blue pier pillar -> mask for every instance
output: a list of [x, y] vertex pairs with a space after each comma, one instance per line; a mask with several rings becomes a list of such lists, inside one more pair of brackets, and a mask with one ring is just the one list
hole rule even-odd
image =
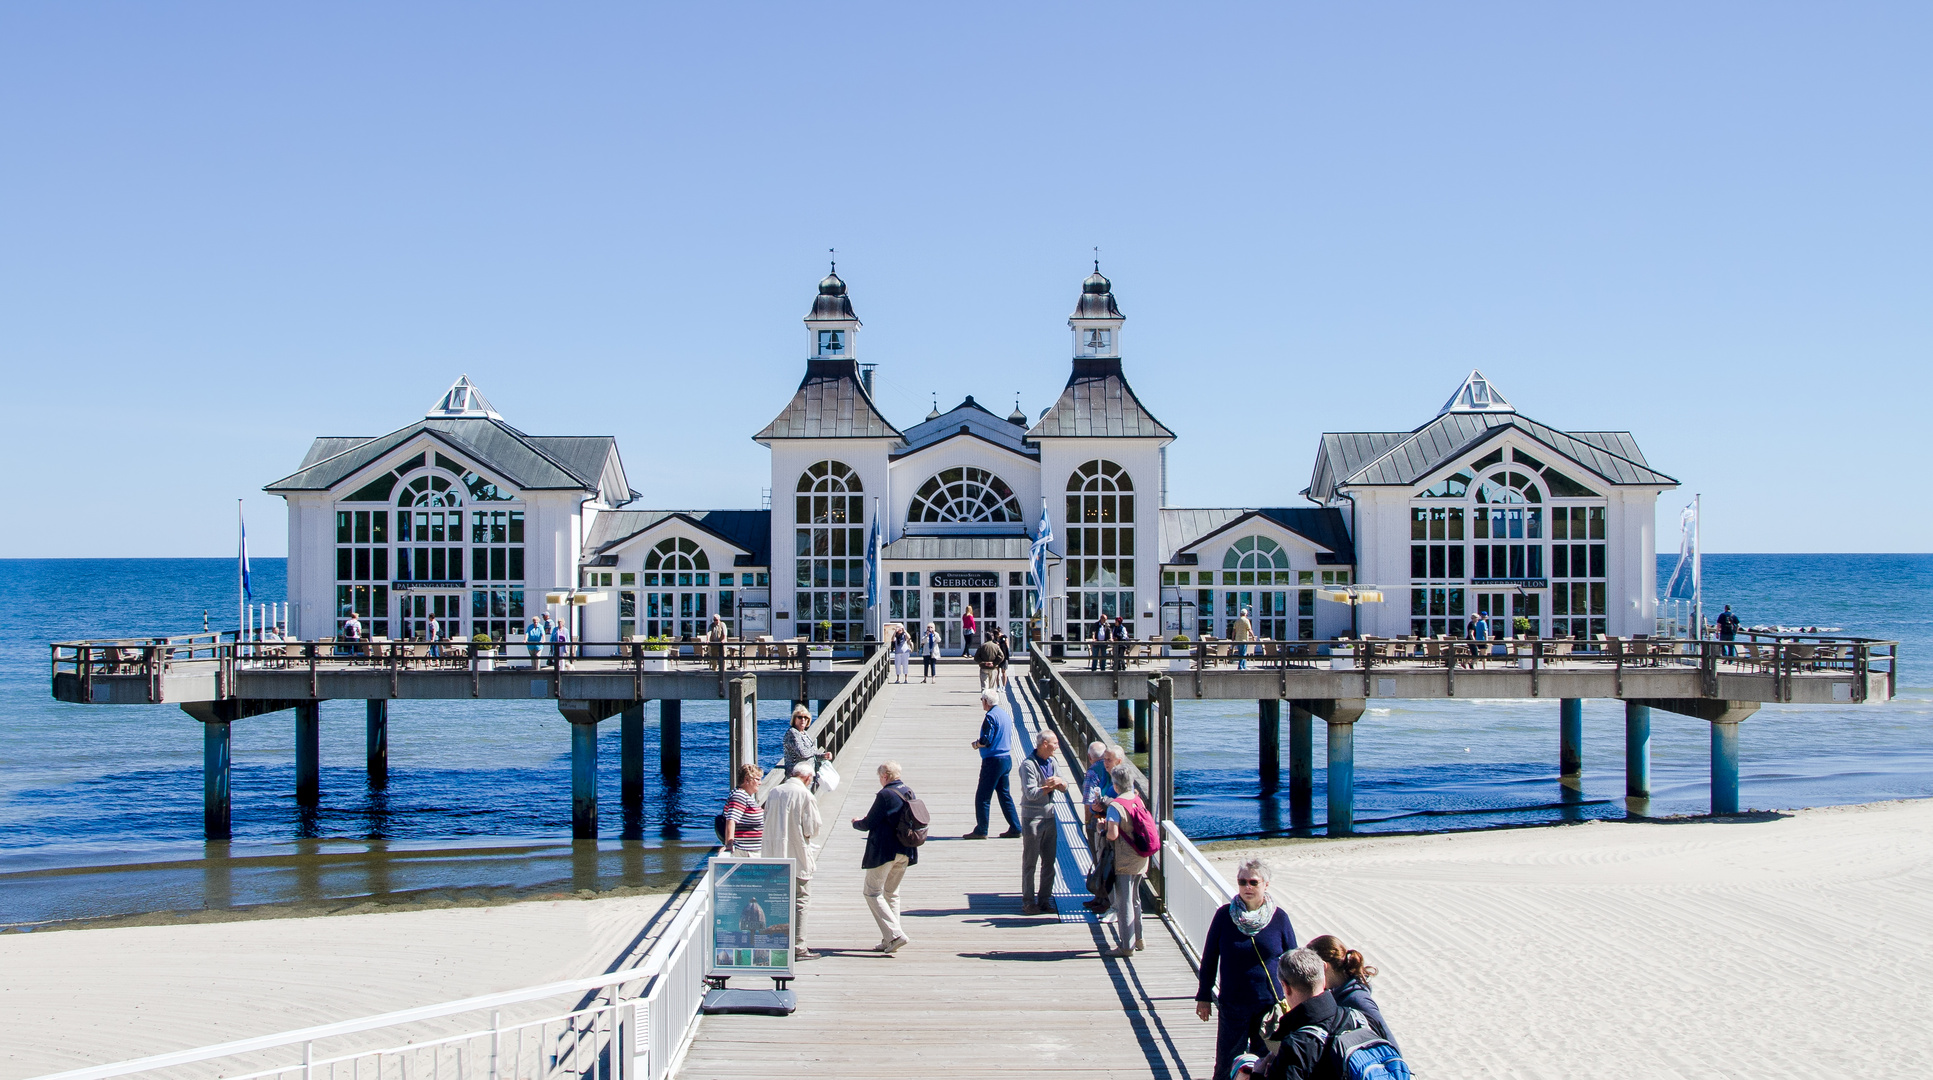
[[295, 706], [295, 772], [296, 802], [302, 806], [315, 806], [319, 804], [319, 700]]
[[1313, 825], [1312, 804], [1313, 782], [1313, 716], [1304, 704], [1290, 702], [1290, 796], [1291, 826], [1296, 829], [1307, 829]]
[[230, 785], [231, 757], [231, 725], [226, 722], [204, 722], [204, 834], [208, 841], [223, 841], [231, 839], [231, 808]]
[[1133, 701], [1134, 708], [1130, 710], [1128, 701], [1124, 700], [1119, 703], [1120, 707], [1119, 717], [1132, 716], [1132, 753], [1139, 755], [1150, 753], [1150, 710], [1146, 701], [1139, 700]]
[[1127, 699], [1121, 699], [1116, 702], [1116, 712], [1117, 730], [1124, 730], [1137, 723], [1146, 723], [1146, 702], [1138, 699], [1131, 702]]
[[1625, 734], [1626, 794], [1628, 799], [1648, 799], [1651, 792], [1651, 707], [1632, 701], [1626, 701]]
[[643, 734], [644, 730], [643, 702], [634, 702], [623, 710], [620, 722], [620, 748], [621, 802], [625, 809], [642, 806], [644, 796]]
[[1330, 719], [1327, 725], [1327, 772], [1326, 781], [1328, 810], [1327, 831], [1330, 836], [1346, 836], [1353, 833], [1353, 792], [1354, 770], [1353, 737], [1354, 721]]
[[682, 742], [681, 721], [681, 699], [659, 699], [661, 775], [670, 783], [676, 784], [681, 774], [681, 746]]
[[1560, 775], [1564, 777], [1582, 776], [1582, 700], [1566, 698], [1560, 700]]
[[570, 723], [572, 760], [572, 839], [596, 840], [598, 833], [597, 780], [597, 723], [574, 723]]
[[1720, 720], [1711, 722], [1711, 764], [1710, 768], [1711, 812], [1715, 815], [1737, 814], [1739, 807], [1738, 724], [1736, 720]]
[[388, 776], [388, 742], [387, 738], [388, 702], [385, 698], [366, 700], [366, 762], [369, 787], [379, 789], [386, 788]]
[[1279, 789], [1280, 769], [1280, 699], [1258, 699], [1258, 732], [1260, 788], [1262, 793], [1270, 795]]

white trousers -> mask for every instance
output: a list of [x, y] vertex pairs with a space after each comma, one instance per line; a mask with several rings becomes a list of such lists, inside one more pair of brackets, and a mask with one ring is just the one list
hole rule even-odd
[[864, 895], [868, 906], [881, 932], [883, 944], [905, 936], [899, 920], [899, 886], [910, 863], [906, 854], [896, 855], [891, 862], [865, 870]]

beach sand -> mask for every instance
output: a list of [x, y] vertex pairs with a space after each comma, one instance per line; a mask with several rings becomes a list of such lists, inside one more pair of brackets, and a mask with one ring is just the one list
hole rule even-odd
[[413, 911], [0, 934], [0, 1078], [10, 1080], [601, 973], [637, 949], [637, 937], [669, 897], [664, 893], [589, 900], [565, 899]]
[[1416, 837], [1217, 846], [1208, 853], [1231, 881], [1240, 858], [1259, 854], [1274, 866], [1274, 895], [1288, 910], [1301, 940], [1333, 932], [1380, 970], [1374, 993], [1418, 1074], [1433, 1077], [1639, 1077], [1933, 1075], [1933, 801], [1920, 800], [1753, 816], [1732, 821], [1622, 822]]

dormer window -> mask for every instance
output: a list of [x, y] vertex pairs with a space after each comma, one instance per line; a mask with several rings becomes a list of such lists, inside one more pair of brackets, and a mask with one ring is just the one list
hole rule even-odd
[[845, 330], [819, 330], [818, 335], [818, 356], [844, 356], [846, 347]]
[[1111, 330], [1105, 329], [1088, 329], [1083, 349], [1090, 355], [1104, 355], [1112, 351]]

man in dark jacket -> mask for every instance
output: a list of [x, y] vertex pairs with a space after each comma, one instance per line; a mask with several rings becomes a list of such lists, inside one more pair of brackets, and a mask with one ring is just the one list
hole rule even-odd
[[1278, 1049], [1258, 1064], [1255, 1074], [1260, 1080], [1339, 1080], [1342, 1074], [1340, 1058], [1327, 1052], [1335, 1034], [1360, 1024], [1360, 1016], [1342, 1008], [1325, 989], [1326, 981], [1322, 959], [1312, 949], [1300, 948], [1283, 955], [1278, 967], [1285, 1002], [1291, 1009], [1281, 1026], [1282, 1041]]
[[895, 761], [885, 761], [877, 768], [881, 786], [867, 815], [852, 820], [853, 827], [868, 832], [861, 868], [866, 871], [863, 890], [866, 902], [882, 933], [882, 940], [874, 949], [891, 954], [910, 943], [899, 922], [899, 886], [908, 867], [918, 862], [918, 849], [901, 844], [898, 831], [904, 808], [916, 796], [901, 779], [901, 766]]
[[993, 632], [989, 632], [985, 639], [975, 652], [975, 660], [979, 669], [981, 690], [987, 690], [997, 683], [997, 670], [1003, 662], [1004, 658]]

